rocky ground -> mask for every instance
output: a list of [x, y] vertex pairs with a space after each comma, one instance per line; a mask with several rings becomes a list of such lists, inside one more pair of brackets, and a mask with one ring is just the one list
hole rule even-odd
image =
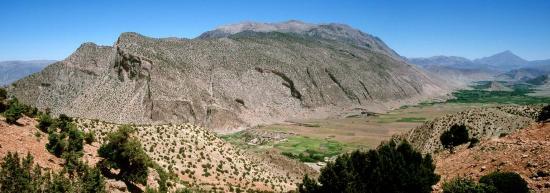
[[[265, 152], [258, 154], [245, 151], [235, 147], [219, 138], [212, 132], [200, 127], [187, 124], [180, 125], [150, 125], [136, 126], [137, 135], [149, 156], [157, 163], [168, 171], [175, 173], [179, 178], [191, 187], [199, 187], [204, 191], [231, 192], [239, 190], [271, 191], [282, 192], [295, 190], [296, 184], [300, 182], [305, 174], [316, 175], [314, 170], [297, 161], [291, 160], [275, 152]], [[80, 119], [76, 121], [81, 129], [88, 131], [96, 131], [100, 144], [108, 132], [115, 130], [119, 125], [91, 120]]]
[[455, 124], [462, 124], [468, 127], [470, 136], [479, 140], [489, 139], [510, 133], [519, 129], [527, 127], [534, 122], [535, 118], [542, 107], [541, 105], [535, 106], [503, 105], [505, 106], [488, 107], [474, 108], [464, 111], [445, 115], [435, 119], [415, 128], [399, 137], [406, 139], [417, 149], [423, 153], [432, 153], [442, 149], [440, 138], [441, 134]]
[[550, 123], [543, 125], [535, 123], [523, 129], [518, 130], [504, 137], [496, 137], [483, 141], [475, 147], [467, 149], [467, 145], [460, 146], [453, 155], [446, 151], [437, 154], [433, 157], [436, 161], [436, 173], [440, 174], [442, 178], [436, 188], [436, 192], [441, 192], [441, 184], [446, 181], [458, 176], [465, 177], [469, 177], [477, 180], [482, 176], [495, 171], [507, 171], [519, 173], [528, 183], [530, 188], [537, 192], [550, 192]]

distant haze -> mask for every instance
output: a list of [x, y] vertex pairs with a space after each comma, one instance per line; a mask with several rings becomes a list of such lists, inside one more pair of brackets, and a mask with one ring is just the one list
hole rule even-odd
[[53, 63], [57, 61], [51, 60], [31, 60], [29, 61], [4, 61], [0, 62], [0, 86], [4, 86], [9, 84], [24, 77], [29, 75], [40, 71], [48, 65]]

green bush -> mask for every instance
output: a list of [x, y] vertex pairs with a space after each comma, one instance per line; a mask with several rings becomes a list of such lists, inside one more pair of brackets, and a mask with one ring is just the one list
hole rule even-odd
[[84, 139], [86, 143], [86, 144], [90, 144], [94, 142], [95, 142], [95, 133], [94, 131], [90, 131], [84, 134]]
[[0, 102], [6, 100], [7, 98], [7, 92], [4, 88], [0, 88]]
[[537, 118], [537, 122], [544, 122], [550, 119], [550, 105], [547, 105], [544, 107], [543, 108], [539, 114], [539, 116]]
[[459, 177], [452, 180], [448, 182], [443, 183], [443, 193], [497, 193], [496, 189], [492, 186], [490, 186], [483, 184], [478, 183], [472, 180], [467, 178], [463, 178]]
[[455, 146], [457, 146], [468, 142], [469, 140], [469, 136], [467, 127], [463, 125], [457, 125], [455, 124], [448, 130], [442, 133], [441, 137], [440, 135], [440, 140], [444, 148], [448, 149], [452, 152]]
[[51, 153], [58, 157], [59, 157], [62, 155], [66, 148], [67, 144], [67, 142], [65, 138], [66, 134], [62, 133], [61, 134], [54, 131], [50, 131], [48, 137], [48, 142], [46, 145], [46, 149]]
[[377, 193], [430, 193], [432, 190], [431, 186], [435, 184], [439, 181], [439, 176], [434, 173], [435, 166], [430, 155], [423, 156], [418, 152], [414, 150], [410, 144], [403, 142], [398, 145], [394, 142], [384, 143], [375, 150], [371, 150], [367, 152], [356, 151], [350, 154], [345, 154], [340, 156], [333, 162], [328, 163], [321, 171], [318, 181], [318, 183], [306, 176], [298, 187], [298, 191], [304, 193], [309, 193], [324, 192], [328, 193], [337, 192], [354, 192]]
[[24, 158], [20, 158], [17, 153], [8, 152], [0, 164], [0, 192], [22, 192], [37, 193], [41, 192], [50, 193], [64, 192], [75, 193], [105, 193], [105, 181], [103, 176], [101, 176], [98, 170], [89, 168], [87, 165], [80, 165], [78, 175], [68, 178], [65, 172], [53, 173], [51, 171], [43, 172], [45, 170], [39, 166], [34, 164], [34, 158], [29, 154]]
[[9, 106], [7, 110], [4, 113], [4, 117], [6, 118], [6, 122], [9, 124], [14, 124], [16, 123], [18, 119], [22, 117], [22, 109], [17, 99], [13, 99], [9, 102], [8, 106]]
[[40, 115], [39, 120], [39, 124], [37, 126], [40, 130], [44, 132], [48, 132], [48, 129], [53, 125], [54, 121], [50, 115], [46, 113], [44, 113]]
[[487, 185], [495, 187], [499, 193], [528, 193], [529, 189], [527, 183], [519, 174], [512, 172], [493, 172], [480, 178], [479, 182]]
[[140, 183], [145, 184], [148, 173], [148, 167], [151, 166], [151, 161], [143, 149], [138, 139], [137, 139], [131, 135], [134, 131], [133, 127], [126, 125], [118, 127], [120, 128], [115, 132], [108, 134], [106, 142], [97, 150], [100, 157], [105, 158], [99, 163], [99, 167], [103, 167], [103, 171], [108, 171], [111, 169], [121, 169], [117, 176], [121, 179], [125, 181]]

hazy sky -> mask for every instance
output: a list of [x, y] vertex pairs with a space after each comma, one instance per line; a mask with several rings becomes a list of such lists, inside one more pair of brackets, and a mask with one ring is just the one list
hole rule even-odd
[[195, 1], [173, 1], [115, 0], [95, 1], [73, 0], [32, 1], [20, 0], [0, 0], [0, 60], [56, 59], [61, 60], [68, 56], [83, 42], [93, 42], [103, 45], [112, 45], [121, 32], [131, 31], [154, 37], [165, 37], [169, 36], [193, 38], [204, 32], [220, 25], [245, 21], [276, 22], [296, 19], [313, 23], [327, 23], [331, 22], [344, 23], [379, 37], [400, 54], [407, 57], [421, 57], [437, 55], [454, 55], [475, 58], [486, 56], [505, 50], [510, 50], [527, 59], [550, 59], [550, 0], [544, 0], [455, 0], [382, 0], [374, 1], [362, 0], [352, 1], [336, 0], [332, 1], [312, 0], [283, 0]]

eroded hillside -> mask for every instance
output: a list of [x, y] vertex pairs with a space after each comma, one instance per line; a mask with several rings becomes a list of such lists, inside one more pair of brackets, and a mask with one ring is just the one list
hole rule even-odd
[[[233, 192], [238, 189], [242, 191], [247, 190], [283, 192], [297, 189], [295, 184], [300, 182], [305, 174], [316, 175], [314, 170], [298, 162], [274, 153], [256, 154], [236, 148], [217, 137], [214, 133], [203, 128], [188, 124], [180, 125], [171, 125], [136, 126], [136, 133], [148, 155], [163, 168], [174, 173], [190, 186], [199, 188], [206, 191]], [[93, 120], [77, 119], [77, 123], [84, 131], [95, 131], [98, 138], [98, 142], [102, 143], [107, 133], [116, 130], [118, 125]]]
[[[243, 31], [226, 37], [187, 40], [172, 38], [163, 39], [151, 38], [134, 33], [123, 33], [113, 46], [99, 46], [92, 43], [83, 44], [79, 49], [65, 60], [51, 65], [41, 72], [16, 82], [8, 89], [23, 102], [44, 109], [49, 108], [53, 114], [65, 113], [70, 116], [102, 120], [117, 123], [154, 124], [161, 123], [191, 123], [219, 130], [232, 130], [263, 123], [269, 123], [296, 118], [321, 118], [340, 113], [345, 110], [357, 107], [373, 111], [380, 111], [410, 103], [418, 102], [432, 96], [445, 94], [447, 90], [444, 84], [434, 80], [422, 71], [375, 48], [369, 48], [369, 44], [358, 46], [340, 38], [311, 34]], [[337, 34], [348, 28], [336, 27], [324, 27], [322, 35], [331, 32], [343, 38], [347, 33]], [[368, 34], [356, 32], [352, 37], [371, 38]], [[380, 40], [375, 38], [381, 46]]]

